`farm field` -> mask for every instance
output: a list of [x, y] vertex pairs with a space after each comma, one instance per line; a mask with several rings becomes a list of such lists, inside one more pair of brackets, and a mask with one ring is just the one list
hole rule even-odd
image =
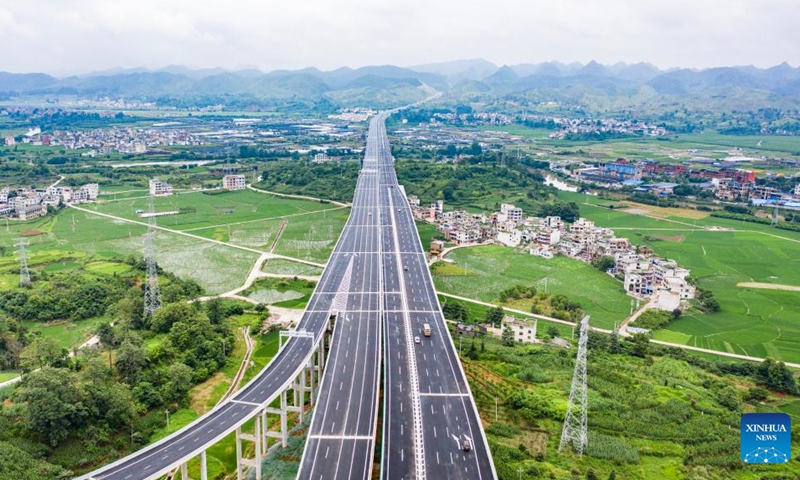
[[262, 267], [262, 271], [266, 273], [280, 275], [298, 275], [319, 276], [323, 273], [321, 268], [282, 259], [272, 259], [266, 261]]
[[[212, 195], [196, 192], [154, 198], [154, 207], [157, 212], [174, 211], [184, 209], [185, 213], [157, 218], [159, 225], [178, 230], [186, 230], [251, 221], [256, 221], [322, 210], [340, 208], [330, 204], [283, 198], [247, 190]], [[103, 213], [133, 220], [143, 221], [135, 211], [148, 209], [148, 198], [139, 198], [99, 202], [85, 207]]]
[[326, 263], [343, 229], [349, 214], [349, 210], [341, 209], [330, 211], [325, 211], [318, 213], [287, 218], [287, 224], [278, 243], [274, 253], [321, 263]]
[[[593, 326], [610, 329], [630, 314], [630, 298], [625, 295], [621, 283], [591, 266], [580, 261], [564, 257], [557, 257], [549, 260], [518, 252], [510, 248], [499, 246], [481, 246], [454, 250], [445, 257], [457, 266], [466, 268], [468, 275], [433, 275], [437, 290], [490, 302], [498, 302], [499, 292], [519, 284], [527, 286], [534, 285], [540, 290], [555, 294], [562, 294], [571, 300], [579, 302], [584, 310], [591, 316]], [[514, 305], [515, 308], [524, 309], [521, 305]]]
[[[188, 197], [199, 213], [189, 214], [195, 218], [175, 221], [179, 216], [161, 218], [159, 223], [165, 228], [187, 230], [193, 235], [244, 247], [265, 250], [270, 247], [281, 224], [281, 218], [269, 218], [268, 215], [291, 215], [275, 252], [320, 262], [326, 261], [347, 219], [347, 210], [326, 204], [273, 197], [269, 195], [246, 191], [213, 196], [198, 194], [176, 196], [156, 199], [160, 201], [176, 201], [183, 207]], [[107, 218], [82, 211], [68, 209], [51, 216], [24, 223], [9, 223], [8, 229], [0, 229], [0, 245], [5, 246], [5, 251], [0, 250], [0, 265], [12, 270], [18, 264], [11, 245], [22, 235], [29, 244], [30, 266], [47, 263], [49, 272], [70, 267], [69, 259], [91, 256], [98, 260], [119, 258], [130, 255], [141, 256], [145, 226]], [[155, 235], [158, 262], [161, 267], [178, 275], [196, 280], [211, 294], [219, 294], [240, 286], [259, 254], [160, 230]], [[136, 204], [139, 200], [106, 203], [92, 207], [107, 213], [141, 221], [128, 204]], [[293, 266], [288, 260], [274, 264], [272, 273], [309, 274], [305, 267]], [[223, 206], [221, 197], [237, 199], [231, 216], [218, 217], [215, 212]], [[111, 273], [125, 267], [100, 263], [88, 267], [102, 273]], [[0, 276], [0, 286], [12, 287], [18, 280], [10, 274]], [[224, 205], [232, 205], [228, 199]], [[251, 211], [256, 204], [256, 212]]]
[[[712, 291], [721, 306], [721, 310], [710, 315], [692, 312], [655, 333], [656, 339], [745, 355], [773, 358], [790, 362], [800, 362], [800, 327], [795, 320], [800, 314], [800, 292], [740, 287], [739, 282], [754, 282], [800, 286], [800, 234], [764, 225], [713, 217], [692, 220], [676, 217], [666, 219], [693, 225], [673, 223], [580, 203], [581, 214], [600, 226], [612, 228], [635, 244], [646, 244], [661, 256], [676, 260], [681, 265], [689, 268], [698, 281], [698, 286]], [[575, 201], [588, 198], [594, 204], [600, 199], [569, 193], [565, 198]], [[709, 225], [737, 231], [708, 230]]]

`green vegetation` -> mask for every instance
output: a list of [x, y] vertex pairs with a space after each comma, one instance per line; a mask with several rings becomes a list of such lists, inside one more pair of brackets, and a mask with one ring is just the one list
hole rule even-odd
[[[442, 198], [449, 209], [463, 208], [469, 211], [488, 212], [498, 210], [500, 203], [512, 203], [528, 212], [537, 211], [541, 205], [552, 201], [555, 190], [543, 184], [543, 178], [538, 169], [547, 168], [547, 164], [526, 158], [520, 159], [505, 159], [503, 166], [497, 152], [491, 152], [455, 164], [433, 163], [429, 161], [399, 161], [396, 165], [398, 179], [404, 186], [408, 194], [418, 196], [423, 205]], [[402, 149], [393, 153], [400, 158], [406, 158]]]
[[[677, 350], [656, 348], [636, 338], [623, 341], [613, 336], [592, 333], [590, 337], [588, 374], [589, 390], [589, 445], [582, 459], [570, 451], [557, 452], [574, 362], [574, 351], [546, 345], [504, 345], [501, 339], [493, 337], [473, 341], [481, 344], [482, 348], [473, 349], [465, 345], [462, 360], [482, 418], [489, 424], [486, 430], [500, 479], [569, 478], [609, 478], [613, 470], [615, 478], [636, 479], [756, 479], [771, 474], [779, 478], [793, 478], [800, 474], [796, 462], [771, 468], [752, 466], [743, 469], [739, 458], [738, 424], [742, 412], [788, 410], [795, 417], [796, 397], [774, 395], [758, 385], [768, 385], [770, 368], [775, 369], [775, 378], [786, 378], [780, 366], [707, 362]], [[495, 398], [500, 406], [495, 420]]]
[[682, 312], [678, 309], [672, 312], [666, 312], [661, 310], [649, 309], [640, 315], [630, 326], [647, 329], [653, 331], [663, 327], [681, 316]]
[[517, 285], [532, 286], [539, 292], [564, 296], [566, 300], [577, 304], [592, 317], [592, 325], [609, 329], [629, 315], [630, 300], [625, 294], [620, 283], [613, 278], [580, 261], [565, 257], [546, 259], [521, 253], [509, 248], [500, 246], [481, 246], [454, 250], [447, 256], [462, 273], [464, 267], [476, 275], [442, 275], [434, 271], [434, 281], [437, 289], [443, 292], [477, 299], [488, 302], [499, 302], [510, 307], [530, 312], [534, 299], [519, 299], [507, 298], [505, 303], [501, 299], [501, 292]]
[[295, 278], [292, 279], [272, 278], [262, 278], [258, 279], [247, 289], [241, 293], [241, 295], [267, 305], [274, 305], [280, 307], [301, 309], [305, 307], [311, 296], [317, 283], [306, 280]]
[[323, 199], [347, 202], [351, 201], [354, 192], [360, 164], [356, 162], [334, 162], [319, 164], [294, 160], [277, 160], [264, 165], [263, 181], [254, 185], [255, 187], [275, 192], [309, 196]]

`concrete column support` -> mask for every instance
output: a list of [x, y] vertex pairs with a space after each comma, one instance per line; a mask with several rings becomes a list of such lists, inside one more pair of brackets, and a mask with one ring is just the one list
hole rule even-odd
[[201, 480], [208, 480], [207, 462], [206, 451], [202, 451], [200, 455], [200, 462]]
[[[262, 480], [262, 464], [261, 460], [262, 442], [262, 428], [261, 415], [256, 415], [254, 419], [254, 430], [253, 434], [243, 433], [240, 426], [236, 430], [236, 439], [237, 471], [237, 480], [242, 480], [243, 474], [249, 468], [253, 468], [256, 473], [256, 480]], [[243, 452], [242, 441], [253, 442], [255, 458], [244, 458], [242, 452]]]
[[242, 458], [241, 431], [241, 427], [237, 427], [235, 433], [236, 458], [237, 472], [237, 480], [242, 480]]

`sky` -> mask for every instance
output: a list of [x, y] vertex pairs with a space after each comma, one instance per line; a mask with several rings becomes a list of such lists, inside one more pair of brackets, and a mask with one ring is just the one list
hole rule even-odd
[[750, 64], [764, 68], [787, 61], [794, 66], [800, 65], [800, 0], [431, 0], [225, 0], [0, 0], [0, 71], [37, 72], [66, 75], [124, 67], [158, 68], [177, 64], [200, 68], [227, 68], [294, 69], [314, 66], [323, 69], [389, 64], [404, 66], [468, 58], [483, 58], [499, 65], [548, 61], [649, 62], [661, 68], [699, 68]]

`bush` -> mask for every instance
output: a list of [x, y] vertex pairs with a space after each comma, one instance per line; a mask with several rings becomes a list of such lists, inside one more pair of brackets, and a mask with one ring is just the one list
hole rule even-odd
[[591, 431], [588, 431], [588, 444], [585, 452], [588, 456], [615, 461], [635, 464], [639, 463], [639, 455], [637, 449], [622, 439], [608, 436]]
[[496, 436], [510, 438], [515, 436], [521, 433], [521, 429], [517, 426], [508, 424], [500, 423], [492, 423], [486, 430], [487, 433]]

